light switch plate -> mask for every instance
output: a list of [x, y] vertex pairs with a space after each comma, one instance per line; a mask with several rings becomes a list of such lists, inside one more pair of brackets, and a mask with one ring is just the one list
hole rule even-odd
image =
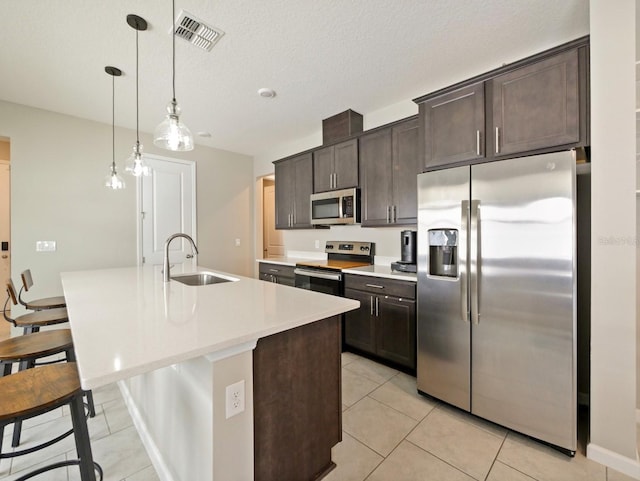
[[37, 241], [36, 244], [36, 251], [39, 252], [55, 252], [56, 250], [56, 241]]

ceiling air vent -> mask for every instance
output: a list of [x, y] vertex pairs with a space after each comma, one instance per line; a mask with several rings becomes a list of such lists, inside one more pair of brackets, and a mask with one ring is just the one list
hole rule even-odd
[[211, 51], [213, 47], [224, 34], [222, 31], [209, 26], [188, 12], [181, 10], [175, 25], [175, 35], [204, 50]]

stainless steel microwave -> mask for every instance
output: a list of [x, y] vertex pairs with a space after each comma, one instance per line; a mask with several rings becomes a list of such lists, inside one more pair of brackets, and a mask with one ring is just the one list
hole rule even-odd
[[311, 220], [311, 225], [322, 225], [355, 224], [360, 223], [360, 192], [358, 188], [352, 188], [313, 194], [312, 193], [310, 198]]

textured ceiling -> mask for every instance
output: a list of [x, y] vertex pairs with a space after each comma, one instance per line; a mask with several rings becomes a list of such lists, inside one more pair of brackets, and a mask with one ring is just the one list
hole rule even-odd
[[[421, 95], [526, 56], [588, 34], [588, 0], [176, 0], [176, 13], [183, 9], [226, 33], [210, 53], [176, 38], [177, 98], [183, 110], [183, 119], [193, 132], [210, 131], [211, 138], [196, 138], [196, 143], [256, 156], [274, 145], [307, 136], [321, 129], [321, 120], [349, 108], [364, 114]], [[111, 124], [111, 78], [103, 71], [106, 64], [121, 68], [124, 75], [116, 80], [116, 125], [135, 129], [135, 33], [126, 23], [126, 14], [138, 14], [149, 22], [149, 30], [140, 33], [140, 130], [152, 133], [171, 97], [171, 1], [165, 0], [2, 0], [0, 26], [0, 99]], [[256, 91], [267, 86], [278, 92], [274, 99], [260, 98]]]

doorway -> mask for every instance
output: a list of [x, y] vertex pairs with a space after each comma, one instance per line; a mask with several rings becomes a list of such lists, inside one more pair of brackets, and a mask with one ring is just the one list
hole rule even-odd
[[[196, 227], [196, 169], [195, 162], [150, 155], [145, 155], [145, 160], [151, 171], [150, 175], [142, 178], [139, 183], [139, 199], [140, 211], [139, 240], [140, 264], [161, 265], [163, 261], [165, 240], [172, 234], [180, 232], [190, 235], [197, 244]], [[171, 263], [183, 263], [192, 254], [190, 244], [184, 239], [177, 239], [171, 243], [170, 259]]]
[[263, 223], [263, 258], [283, 257], [285, 252], [282, 231], [275, 229], [275, 181], [270, 178], [263, 178], [263, 207], [262, 211]]

